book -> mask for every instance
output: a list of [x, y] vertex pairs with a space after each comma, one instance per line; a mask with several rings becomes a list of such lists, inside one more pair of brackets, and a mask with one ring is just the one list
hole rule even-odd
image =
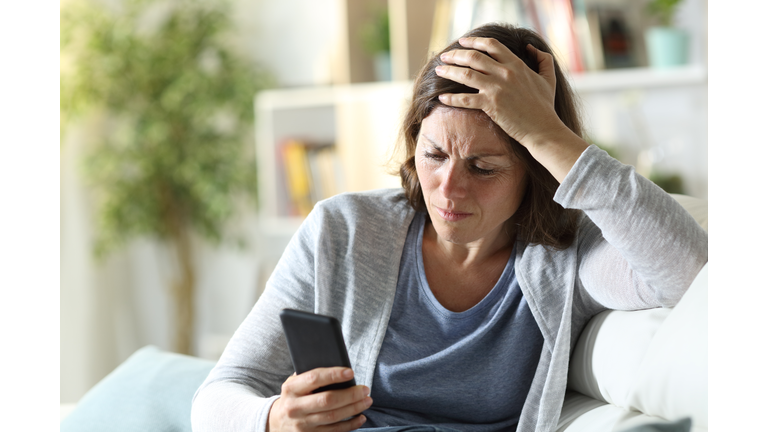
[[605, 68], [602, 61], [602, 50], [601, 46], [596, 47], [593, 38], [593, 29], [590, 25], [597, 26], [597, 40], [599, 46], [599, 26], [595, 23], [591, 24], [588, 15], [585, 0], [572, 0], [573, 18], [573, 24], [576, 38], [580, 52], [584, 71], [593, 71]]
[[305, 145], [303, 142], [293, 139], [289, 139], [281, 145], [282, 150], [286, 179], [286, 183], [290, 198], [291, 206], [288, 210], [288, 214], [295, 216], [307, 216], [313, 207], [312, 199], [310, 193], [310, 176], [307, 155]]
[[586, 11], [586, 16], [589, 33], [588, 43], [591, 48], [591, 52], [594, 62], [594, 70], [600, 70], [605, 69], [605, 64], [602, 43], [602, 35], [600, 29], [600, 24], [598, 10], [595, 8], [591, 8]]
[[326, 143], [312, 143], [293, 138], [285, 140], [281, 145], [282, 165], [286, 185], [278, 190], [288, 194], [287, 204], [284, 208], [284, 214], [303, 217], [307, 216], [317, 202], [331, 197], [345, 190], [343, 170], [334, 145]]
[[630, 30], [627, 18], [623, 10], [612, 7], [596, 7], [597, 17], [599, 25], [604, 64], [606, 69], [619, 68], [634, 67], [638, 65], [637, 59], [633, 55], [634, 48]]
[[546, 39], [563, 69], [572, 73], [578, 73], [584, 71], [580, 47], [576, 36], [572, 6], [570, 0], [540, 0], [530, 6], [538, 20], [541, 29], [538, 33]]

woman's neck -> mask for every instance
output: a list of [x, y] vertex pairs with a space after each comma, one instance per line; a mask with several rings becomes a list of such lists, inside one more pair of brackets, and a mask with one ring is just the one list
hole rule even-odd
[[514, 244], [514, 234], [508, 234], [504, 227], [500, 228], [498, 233], [466, 244], [459, 244], [448, 241], [440, 237], [430, 221], [426, 219], [424, 228], [423, 241], [423, 253], [435, 254], [434, 258], [446, 261], [463, 268], [472, 267], [499, 260], [501, 255], [506, 263]]

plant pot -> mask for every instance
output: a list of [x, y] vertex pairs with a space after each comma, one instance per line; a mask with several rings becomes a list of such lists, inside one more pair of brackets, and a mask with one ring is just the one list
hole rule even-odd
[[650, 27], [645, 33], [646, 45], [650, 66], [654, 68], [668, 68], [683, 65], [688, 62], [688, 35], [685, 30], [668, 27]]
[[374, 64], [374, 73], [376, 81], [391, 81], [391, 58], [389, 52], [381, 52], [376, 54], [373, 58]]

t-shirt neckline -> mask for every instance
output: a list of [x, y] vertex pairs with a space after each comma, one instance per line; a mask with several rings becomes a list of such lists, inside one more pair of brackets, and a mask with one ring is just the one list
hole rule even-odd
[[516, 253], [517, 242], [514, 242], [512, 251], [503, 271], [493, 288], [476, 304], [467, 310], [459, 312], [452, 311], [444, 307], [437, 299], [432, 291], [426, 278], [423, 257], [423, 238], [426, 220], [426, 214], [420, 211], [414, 221], [418, 224], [416, 233], [417, 237], [413, 252], [417, 263], [419, 287], [423, 294], [436, 311], [447, 318], [456, 319], [463, 319], [471, 317], [478, 313], [482, 312], [496, 303], [496, 299], [500, 297], [504, 291], [503, 286], [514, 271], [514, 265]]

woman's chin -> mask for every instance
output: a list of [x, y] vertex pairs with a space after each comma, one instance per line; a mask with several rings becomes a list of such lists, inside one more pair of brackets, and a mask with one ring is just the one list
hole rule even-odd
[[456, 223], [441, 223], [437, 224], [434, 224], [436, 233], [439, 240], [457, 244], [466, 244], [476, 240], [468, 230], [455, 226]]

